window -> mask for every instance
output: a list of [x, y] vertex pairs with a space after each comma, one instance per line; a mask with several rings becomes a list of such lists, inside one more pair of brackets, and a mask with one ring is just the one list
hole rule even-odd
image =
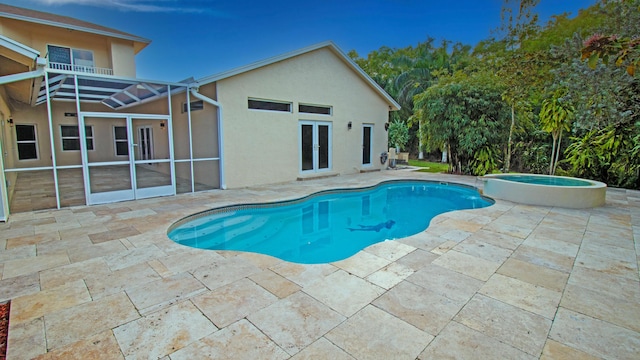
[[298, 112], [301, 113], [318, 114], [327, 115], [331, 115], [332, 113], [332, 107], [328, 106], [316, 105], [311, 105], [299, 104]]
[[[204, 106], [204, 104], [203, 100], [200, 100], [196, 101], [192, 101], [190, 104], [190, 110], [191, 112], [196, 111], [203, 110]], [[187, 113], [187, 105], [188, 104], [184, 103], [182, 105], [182, 111], [183, 113]]]
[[291, 112], [292, 105], [291, 103], [263, 100], [248, 99], [248, 108], [250, 109], [263, 110], [274, 111], [287, 112]]
[[127, 126], [114, 126], [114, 136], [115, 144], [116, 156], [127, 156], [129, 155], [127, 130]]
[[49, 61], [53, 63], [73, 65], [65, 70], [84, 71], [86, 72], [94, 67], [93, 52], [88, 50], [74, 49], [52, 45], [48, 45]]
[[[79, 129], [77, 125], [61, 125], [62, 151], [80, 151], [80, 138]], [[92, 126], [85, 126], [86, 146], [88, 150], [94, 150], [93, 137], [93, 130]]]
[[38, 159], [36, 129], [36, 125], [15, 125], [19, 161], [20, 160], [25, 160]]

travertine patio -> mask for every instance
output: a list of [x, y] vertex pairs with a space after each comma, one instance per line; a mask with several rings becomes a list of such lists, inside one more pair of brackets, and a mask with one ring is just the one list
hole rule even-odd
[[69, 359], [289, 359], [500, 359], [637, 359], [640, 353], [640, 290], [638, 264], [640, 249], [640, 191], [608, 190], [606, 207], [584, 210], [525, 206], [500, 201], [488, 208], [447, 213], [437, 217], [426, 231], [406, 239], [376, 244], [343, 261], [321, 265], [297, 265], [259, 254], [197, 250], [177, 245], [166, 237], [167, 228], [176, 220], [195, 212], [227, 204], [296, 198], [325, 188], [366, 186], [392, 178], [420, 178], [476, 184], [475, 178], [416, 173], [402, 170], [339, 177], [240, 190], [214, 191], [98, 206], [14, 214], [8, 223], [0, 223], [0, 301], [12, 299], [8, 349], [8, 359], [52, 358]]

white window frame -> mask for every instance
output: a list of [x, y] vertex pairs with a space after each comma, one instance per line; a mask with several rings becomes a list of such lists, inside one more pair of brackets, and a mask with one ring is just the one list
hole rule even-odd
[[[80, 145], [80, 135], [78, 132], [78, 136], [64, 136], [62, 129], [64, 127], [73, 127], [78, 128], [79, 125], [60, 124], [60, 128], [61, 150], [64, 152], [76, 152], [80, 151], [80, 147], [78, 150], [69, 150], [64, 148], [64, 140], [77, 140]], [[88, 151], [92, 151], [95, 149], [94, 130], [92, 125], [85, 125], [85, 145]], [[87, 128], [91, 128], [91, 136], [87, 135]], [[92, 145], [90, 149], [88, 145], [88, 140], [91, 140]]]
[[[36, 124], [16, 124], [16, 150], [18, 157], [18, 161], [30, 161], [39, 160], [39, 154], [40, 154], [38, 145], [37, 126]], [[18, 144], [31, 144], [32, 142], [35, 146], [36, 156], [35, 158], [24, 159], [20, 159], [20, 155], [19, 151]], [[34, 136], [34, 140], [18, 140], [17, 131], [17, 126], [29, 126], [33, 127]]]
[[[120, 126], [114, 125], [113, 128], [114, 149], [114, 153], [116, 157], [130, 157], [129, 140], [128, 128], [125, 124], [124, 126]], [[118, 154], [118, 148], [117, 144], [120, 142], [123, 142], [127, 144], [127, 154]], [[126, 132], [127, 138], [123, 139], [119, 139], [117, 138], [116, 129], [118, 128], [124, 128]]]

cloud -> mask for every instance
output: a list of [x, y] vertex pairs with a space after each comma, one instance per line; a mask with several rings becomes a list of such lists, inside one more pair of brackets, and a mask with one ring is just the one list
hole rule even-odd
[[219, 11], [208, 5], [209, 1], [198, 0], [194, 1], [174, 0], [31, 0], [34, 2], [50, 6], [67, 5], [79, 5], [107, 8], [125, 11], [155, 13], [195, 13], [210, 14], [222, 17], [228, 16], [224, 12]]

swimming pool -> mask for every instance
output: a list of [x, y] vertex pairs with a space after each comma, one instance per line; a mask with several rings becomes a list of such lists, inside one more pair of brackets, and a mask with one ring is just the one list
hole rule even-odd
[[433, 217], [442, 213], [456, 210], [480, 208], [493, 204], [492, 200], [481, 196], [475, 188], [455, 184], [424, 181], [409, 181], [399, 180], [384, 182], [368, 188], [331, 190], [313, 194], [299, 199], [274, 203], [237, 205], [214, 209], [193, 215], [176, 222], [168, 231], [169, 238], [180, 244], [202, 249], [246, 251], [271, 255], [287, 261], [308, 264], [333, 262], [347, 258], [368, 246], [382, 241], [406, 237], [425, 230]]

